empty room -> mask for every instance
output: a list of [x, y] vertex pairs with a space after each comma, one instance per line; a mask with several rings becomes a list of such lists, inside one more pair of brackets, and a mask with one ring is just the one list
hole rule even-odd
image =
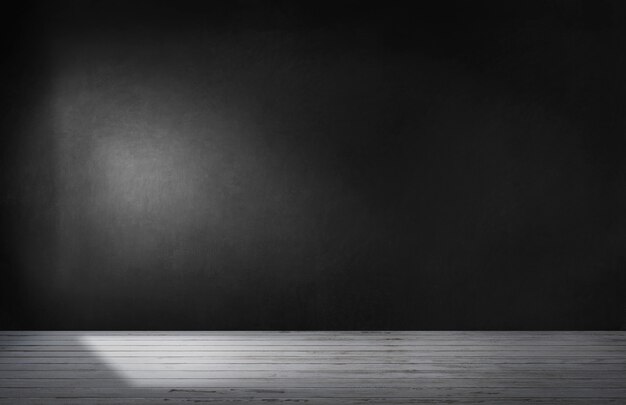
[[626, 404], [626, 3], [619, 0], [384, 1], [324, 0], [25, 0], [4, 4], [0, 54], [0, 405], [297, 404], [320, 405], [484, 404], [489, 405], [554, 404], [593, 405]]

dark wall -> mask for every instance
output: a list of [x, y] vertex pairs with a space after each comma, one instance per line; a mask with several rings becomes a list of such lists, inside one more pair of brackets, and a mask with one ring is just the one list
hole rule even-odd
[[2, 276], [0, 320], [5, 328], [157, 329], [616, 329], [625, 323], [626, 166], [625, 161], [625, 7], [618, 1], [433, 2], [410, 9], [403, 3], [251, 1], [221, 2], [157, 1], [60, 1], [22, 4], [4, 30], [1, 168]]

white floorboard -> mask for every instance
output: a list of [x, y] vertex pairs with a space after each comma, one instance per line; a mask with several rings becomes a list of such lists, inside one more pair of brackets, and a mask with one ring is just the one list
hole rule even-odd
[[324, 332], [130, 332], [0, 331], [0, 404], [189, 404], [193, 403], [232, 404], [302, 403], [309, 404], [521, 404], [626, 404], [626, 332]]

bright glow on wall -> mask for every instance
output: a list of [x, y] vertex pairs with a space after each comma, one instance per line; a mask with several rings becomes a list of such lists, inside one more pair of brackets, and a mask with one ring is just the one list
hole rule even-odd
[[103, 65], [99, 69], [109, 71], [97, 73], [107, 78], [107, 85], [102, 87], [85, 66], [64, 70], [65, 74], [57, 79], [52, 101], [56, 126], [58, 199], [60, 212], [57, 230], [60, 242], [57, 269], [65, 285], [70, 285], [78, 274], [84, 274], [85, 257], [101, 255], [103, 259], [89, 262], [94, 275], [106, 271], [112, 283], [127, 283], [127, 271], [147, 274], [179, 267], [177, 260], [198, 229], [211, 228], [219, 215], [219, 193], [209, 192], [219, 180], [219, 149], [214, 144], [216, 131], [195, 121], [193, 100], [184, 93], [188, 88], [169, 78], [131, 77], [125, 68]]
[[[269, 64], [249, 65], [249, 46], [227, 46], [215, 55], [182, 52], [179, 43], [96, 44], [78, 41], [62, 42], [58, 52], [53, 52], [55, 69], [49, 96], [54, 182], [53, 265], [49, 271], [56, 295], [74, 303], [91, 303], [91, 310], [114, 323], [129, 315], [158, 324], [162, 316], [193, 322], [214, 320], [229, 308], [248, 307], [280, 314], [290, 297], [309, 293], [321, 272], [333, 272], [353, 256], [344, 252], [358, 249], [369, 240], [367, 202], [335, 171], [341, 167], [341, 154], [333, 152], [332, 139], [346, 128], [344, 124], [323, 136], [325, 123], [311, 126], [311, 117], [321, 115], [329, 119], [336, 113], [326, 107], [311, 111], [298, 88], [309, 85], [295, 74], [296, 81], [285, 84]], [[347, 227], [330, 239], [326, 231], [343, 227], [334, 220], [347, 216]], [[326, 106], [324, 91], [312, 105]], [[253, 322], [264, 317], [246, 309]], [[242, 61], [241, 69], [232, 69], [233, 59]], [[335, 80], [325, 85], [334, 89]], [[336, 249], [342, 254], [325, 253]], [[309, 307], [307, 300], [298, 305]]]
[[197, 178], [189, 150], [172, 139], [164, 141], [137, 143], [122, 137], [99, 141], [94, 149], [94, 158], [98, 173], [95, 177], [98, 196], [111, 215], [117, 215], [129, 220], [148, 220], [152, 217], [166, 222], [169, 227], [179, 228], [187, 225], [195, 220], [196, 206], [195, 201], [202, 197], [198, 191]]

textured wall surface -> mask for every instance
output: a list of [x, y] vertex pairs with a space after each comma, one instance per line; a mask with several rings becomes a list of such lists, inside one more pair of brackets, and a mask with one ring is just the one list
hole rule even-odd
[[232, 2], [200, 4], [188, 2], [63, 2], [27, 6], [6, 29], [7, 57], [3, 67], [2, 213], [2, 323], [8, 328], [143, 329], [614, 329], [624, 322], [625, 169], [624, 110], [624, 7], [617, 2], [562, 2], [452, 3], [408, 13], [399, 2], [371, 8], [355, 3]]

